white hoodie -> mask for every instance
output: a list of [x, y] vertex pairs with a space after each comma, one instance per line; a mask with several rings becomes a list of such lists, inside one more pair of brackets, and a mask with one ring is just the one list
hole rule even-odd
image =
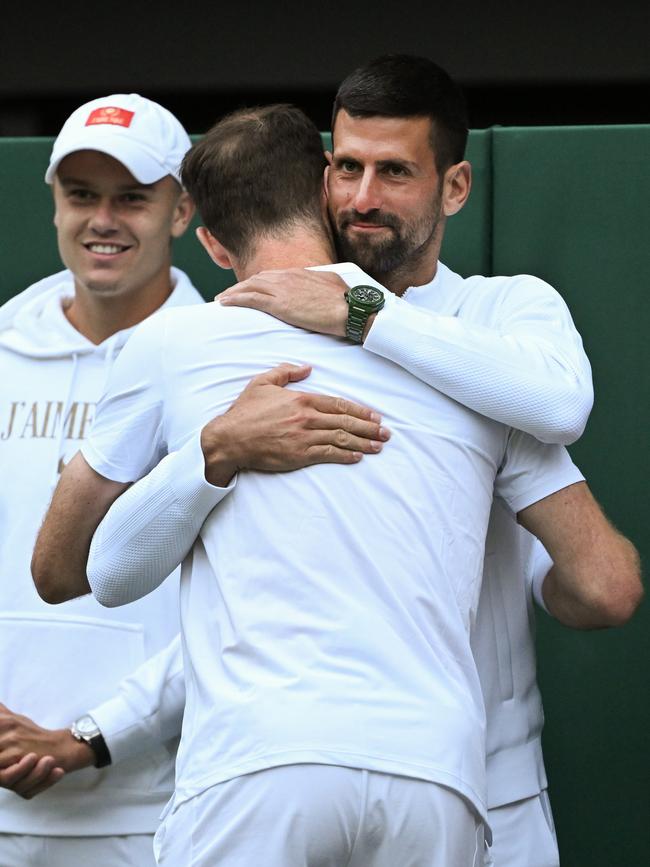
[[[96, 346], [72, 327], [62, 311], [61, 300], [74, 294], [72, 273], [64, 270], [35, 284], [0, 308], [0, 627], [0, 702], [47, 728], [60, 728], [104, 702], [128, 712], [143, 703], [149, 684], [146, 665], [142, 681], [119, 683], [152, 655], [167, 648], [178, 633], [178, 581], [172, 580], [143, 600], [115, 611], [104, 609], [90, 595], [53, 607], [40, 600], [31, 578], [30, 561], [35, 539], [61, 470], [86, 438], [112, 363], [133, 329], [122, 330]], [[89, 768], [67, 776], [57, 786], [28, 802], [0, 788], [0, 832], [57, 835], [109, 835], [154, 832], [160, 812], [173, 790], [173, 760], [177, 740], [171, 739], [179, 719], [167, 727], [157, 722], [160, 741], [142, 736], [138, 758], [100, 770]], [[161, 308], [199, 303], [203, 300], [184, 273], [172, 268], [173, 292]], [[156, 677], [180, 678], [179, 670], [170, 662], [169, 670], [156, 666]], [[113, 720], [114, 729], [129, 727], [131, 720]]]

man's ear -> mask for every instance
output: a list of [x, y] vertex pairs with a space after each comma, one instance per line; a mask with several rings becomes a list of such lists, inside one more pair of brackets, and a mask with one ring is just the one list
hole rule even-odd
[[444, 175], [442, 201], [444, 216], [451, 216], [460, 211], [465, 204], [470, 193], [471, 187], [471, 166], [469, 162], [465, 160], [448, 168]]
[[224, 246], [204, 227], [198, 227], [196, 230], [196, 235], [199, 241], [215, 264], [224, 269], [231, 269], [233, 266], [230, 255]]
[[324, 169], [323, 182], [323, 186], [326, 202], [328, 199], [328, 184], [329, 176], [331, 165], [328, 164]]
[[195, 211], [195, 206], [190, 196], [186, 191], [182, 191], [179, 196], [176, 204], [172, 222], [171, 234], [173, 238], [177, 238], [183, 235], [187, 229], [191, 221]]

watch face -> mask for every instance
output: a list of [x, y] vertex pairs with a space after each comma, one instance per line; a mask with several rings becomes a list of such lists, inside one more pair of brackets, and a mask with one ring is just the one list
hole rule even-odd
[[383, 293], [374, 287], [361, 285], [361, 286], [352, 287], [349, 291], [350, 298], [359, 303], [365, 304], [374, 305], [383, 300]]
[[89, 715], [84, 715], [75, 721], [75, 727], [78, 732], [83, 735], [91, 735], [97, 731], [97, 725], [93, 718]]

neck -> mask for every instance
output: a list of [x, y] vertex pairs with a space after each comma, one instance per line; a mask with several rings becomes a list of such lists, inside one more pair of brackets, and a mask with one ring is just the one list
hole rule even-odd
[[437, 256], [433, 263], [429, 262], [425, 266], [413, 269], [410, 262], [408, 267], [402, 268], [398, 268], [391, 272], [378, 274], [374, 273], [370, 275], [397, 296], [401, 296], [411, 287], [424, 285], [431, 282], [435, 277], [437, 270]]
[[298, 229], [279, 238], [266, 236], [257, 240], [253, 255], [243, 263], [233, 263], [234, 271], [239, 281], [246, 279], [264, 270], [271, 270], [293, 268], [303, 268], [334, 263], [335, 259], [333, 246], [327, 237], [308, 230]]
[[391, 271], [379, 275], [375, 273], [371, 275], [396, 295], [401, 296], [409, 287], [424, 285], [432, 281], [435, 276], [443, 238], [445, 221], [442, 216], [435, 221], [431, 234], [420, 247], [412, 252], [404, 263]]
[[75, 279], [75, 296], [64, 310], [66, 317], [73, 327], [91, 342], [97, 345], [119, 331], [135, 326], [153, 313], [167, 300], [172, 290], [169, 267], [167, 267], [143, 289], [133, 292], [108, 291], [104, 293], [90, 289]]

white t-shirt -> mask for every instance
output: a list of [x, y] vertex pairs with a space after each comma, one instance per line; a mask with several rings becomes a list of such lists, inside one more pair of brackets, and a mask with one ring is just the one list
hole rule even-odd
[[[138, 328], [117, 363], [83, 455], [105, 477], [126, 482], [142, 477], [166, 454], [197, 438], [204, 423], [225, 411], [253, 376], [283, 361], [312, 363], [313, 373], [299, 388], [346, 397], [378, 408], [394, 435], [382, 452], [353, 467], [322, 465], [284, 474], [241, 473], [235, 490], [210, 514], [184, 570], [181, 589], [181, 613], [186, 669], [187, 702], [177, 766], [177, 802], [223, 780], [271, 766], [299, 762], [325, 762], [411, 776], [448, 785], [466, 796], [485, 815], [484, 706], [469, 641], [469, 631], [478, 600], [486, 529], [494, 490], [514, 513], [536, 501], [543, 476], [546, 447], [464, 407], [385, 360], [336, 338], [306, 333], [256, 311], [211, 304], [199, 310], [178, 309]], [[370, 279], [353, 266], [333, 266], [350, 285]], [[523, 441], [499, 473], [508, 443], [515, 437]]]

